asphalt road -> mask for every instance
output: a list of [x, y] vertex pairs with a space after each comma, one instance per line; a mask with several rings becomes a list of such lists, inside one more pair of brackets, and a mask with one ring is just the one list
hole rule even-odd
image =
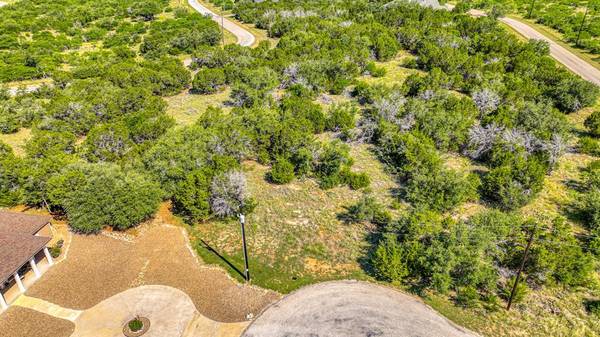
[[245, 29], [233, 22], [224, 17], [223, 22], [220, 16], [216, 14], [206, 7], [201, 4], [196, 0], [188, 0], [189, 5], [193, 7], [197, 11], [202, 14], [211, 16], [212, 19], [220, 25], [223, 23], [224, 28], [236, 36], [238, 40], [238, 44], [242, 46], [252, 46], [255, 41], [255, 36], [251, 33]]
[[[550, 55], [566, 67], [586, 80], [600, 86], [600, 71], [586, 61], [580, 58], [568, 50], [527, 24], [511, 18], [504, 17], [499, 19], [502, 22], [508, 25], [520, 34], [526, 38], [546, 41], [550, 47]], [[485, 12], [478, 10], [472, 10], [468, 13], [475, 17], [487, 16]], [[448, 3], [446, 6], [447, 10], [452, 10], [454, 6]]]
[[530, 39], [542, 40], [549, 43], [551, 56], [553, 57], [573, 72], [585, 79], [600, 86], [600, 71], [562, 46], [548, 38], [530, 26], [524, 23], [514, 19], [504, 17], [499, 20], [510, 26], [520, 34]]
[[419, 300], [395, 290], [385, 287], [359, 281], [337, 281], [321, 283], [303, 288], [287, 296], [267, 309], [251, 324], [241, 337], [388, 337], [474, 337], [478, 335], [456, 326]]

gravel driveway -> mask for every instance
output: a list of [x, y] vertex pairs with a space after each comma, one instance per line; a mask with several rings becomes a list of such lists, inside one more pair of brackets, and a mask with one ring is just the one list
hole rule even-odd
[[337, 281], [323, 283], [307, 287], [296, 291], [270, 307], [257, 318], [244, 333], [243, 337], [355, 337], [380, 336], [401, 337], [405, 336], [416, 337], [474, 337], [478, 335], [456, 326], [419, 300], [393, 289], [368, 283], [355, 281]]

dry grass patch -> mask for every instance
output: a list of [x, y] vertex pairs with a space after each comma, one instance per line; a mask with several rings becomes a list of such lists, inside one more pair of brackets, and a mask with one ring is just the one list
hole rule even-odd
[[371, 85], [376, 84], [381, 84], [391, 86], [395, 84], [402, 85], [408, 76], [412, 74], [426, 74], [419, 70], [406, 68], [402, 66], [406, 60], [413, 57], [412, 55], [405, 51], [401, 51], [396, 58], [387, 62], [375, 62], [376, 66], [386, 69], [386, 75], [381, 77], [363, 76], [359, 77], [359, 79], [366, 82]]
[[31, 129], [25, 128], [21, 128], [18, 132], [10, 134], [0, 134], [0, 140], [8, 145], [12, 148], [16, 156], [22, 157], [25, 156], [25, 145], [32, 135]]
[[191, 125], [206, 111], [209, 106], [220, 107], [227, 111], [232, 109], [224, 104], [228, 100], [230, 93], [230, 88], [223, 91], [212, 95], [199, 95], [191, 94], [186, 91], [177, 95], [165, 98], [168, 104], [167, 110], [167, 114], [173, 117], [178, 125]]
[[595, 298], [593, 293], [581, 290], [577, 291], [555, 288], [532, 292], [526, 299], [524, 303], [514, 306], [510, 312], [500, 308], [497, 312], [492, 312], [482, 309], [464, 309], [456, 306], [453, 302], [446, 298], [431, 294], [425, 298], [426, 303], [457, 324], [462, 325], [480, 333], [485, 336], [543, 337], [548, 336], [564, 336], [577, 337], [598, 336], [600, 332], [600, 321], [594, 316], [586, 312], [583, 304], [585, 300]]
[[[243, 166], [248, 179], [250, 193], [259, 203], [254, 212], [247, 217], [247, 233], [253, 279], [256, 284], [282, 292], [288, 292], [304, 285], [324, 280], [355, 277], [366, 278], [361, 262], [370, 246], [369, 237], [373, 228], [364, 224], [345, 224], [337, 215], [345, 211], [345, 207], [356, 203], [364, 194], [360, 191], [353, 191], [345, 186], [323, 191], [313, 179], [296, 180], [286, 185], [274, 185], [264, 180], [269, 168], [254, 162], [246, 162]], [[194, 226], [196, 243], [201, 256], [208, 262], [223, 264], [222, 260], [202, 244], [202, 240], [209, 246], [241, 270], [243, 265], [239, 224], [234, 221], [226, 222], [213, 221]], [[352, 155], [356, 162], [354, 169], [367, 172], [373, 181], [371, 188], [375, 197], [384, 204], [388, 205], [392, 203], [391, 191], [396, 185], [393, 179], [384, 172], [382, 164], [369, 151], [366, 145], [353, 146]], [[232, 275], [237, 274], [231, 267]]]

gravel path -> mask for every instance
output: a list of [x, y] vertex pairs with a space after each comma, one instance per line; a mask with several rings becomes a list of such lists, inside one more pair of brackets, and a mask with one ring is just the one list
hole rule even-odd
[[338, 281], [318, 284], [301, 289], [291, 294], [269, 308], [251, 324], [242, 337], [336, 337], [341, 336], [348, 337], [383, 336], [396, 337], [474, 337], [478, 335], [456, 326], [451, 323], [425, 304], [415, 298], [389, 288], [368, 283], [353, 281]]
[[196, 0], [188, 0], [189, 5], [193, 7], [197, 11], [202, 14], [211, 16], [212, 19], [220, 25], [223, 23], [224, 28], [235, 35], [238, 40], [238, 44], [242, 46], [252, 46], [255, 41], [255, 36], [247, 30], [230, 20], [225, 18], [222, 22], [222, 17], [216, 14], [206, 7], [201, 4]]

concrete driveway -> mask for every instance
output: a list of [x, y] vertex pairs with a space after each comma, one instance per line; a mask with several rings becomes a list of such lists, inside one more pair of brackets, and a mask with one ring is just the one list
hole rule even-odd
[[247, 30], [238, 25], [231, 21], [225, 18], [222, 20], [221, 16], [216, 14], [206, 7], [201, 4], [196, 0], [188, 0], [189, 5], [193, 7], [197, 11], [202, 14], [208, 15], [216, 22], [217, 22], [220, 26], [222, 22], [225, 29], [233, 34], [237, 37], [238, 41], [237, 43], [242, 46], [252, 46], [255, 41], [255, 36]]
[[355, 281], [336, 281], [318, 284], [301, 289], [289, 295], [270, 307], [257, 318], [244, 333], [243, 337], [365, 337], [370, 336], [409, 337], [473, 337], [477, 335], [453, 324], [419, 300], [393, 289], [368, 283]]

